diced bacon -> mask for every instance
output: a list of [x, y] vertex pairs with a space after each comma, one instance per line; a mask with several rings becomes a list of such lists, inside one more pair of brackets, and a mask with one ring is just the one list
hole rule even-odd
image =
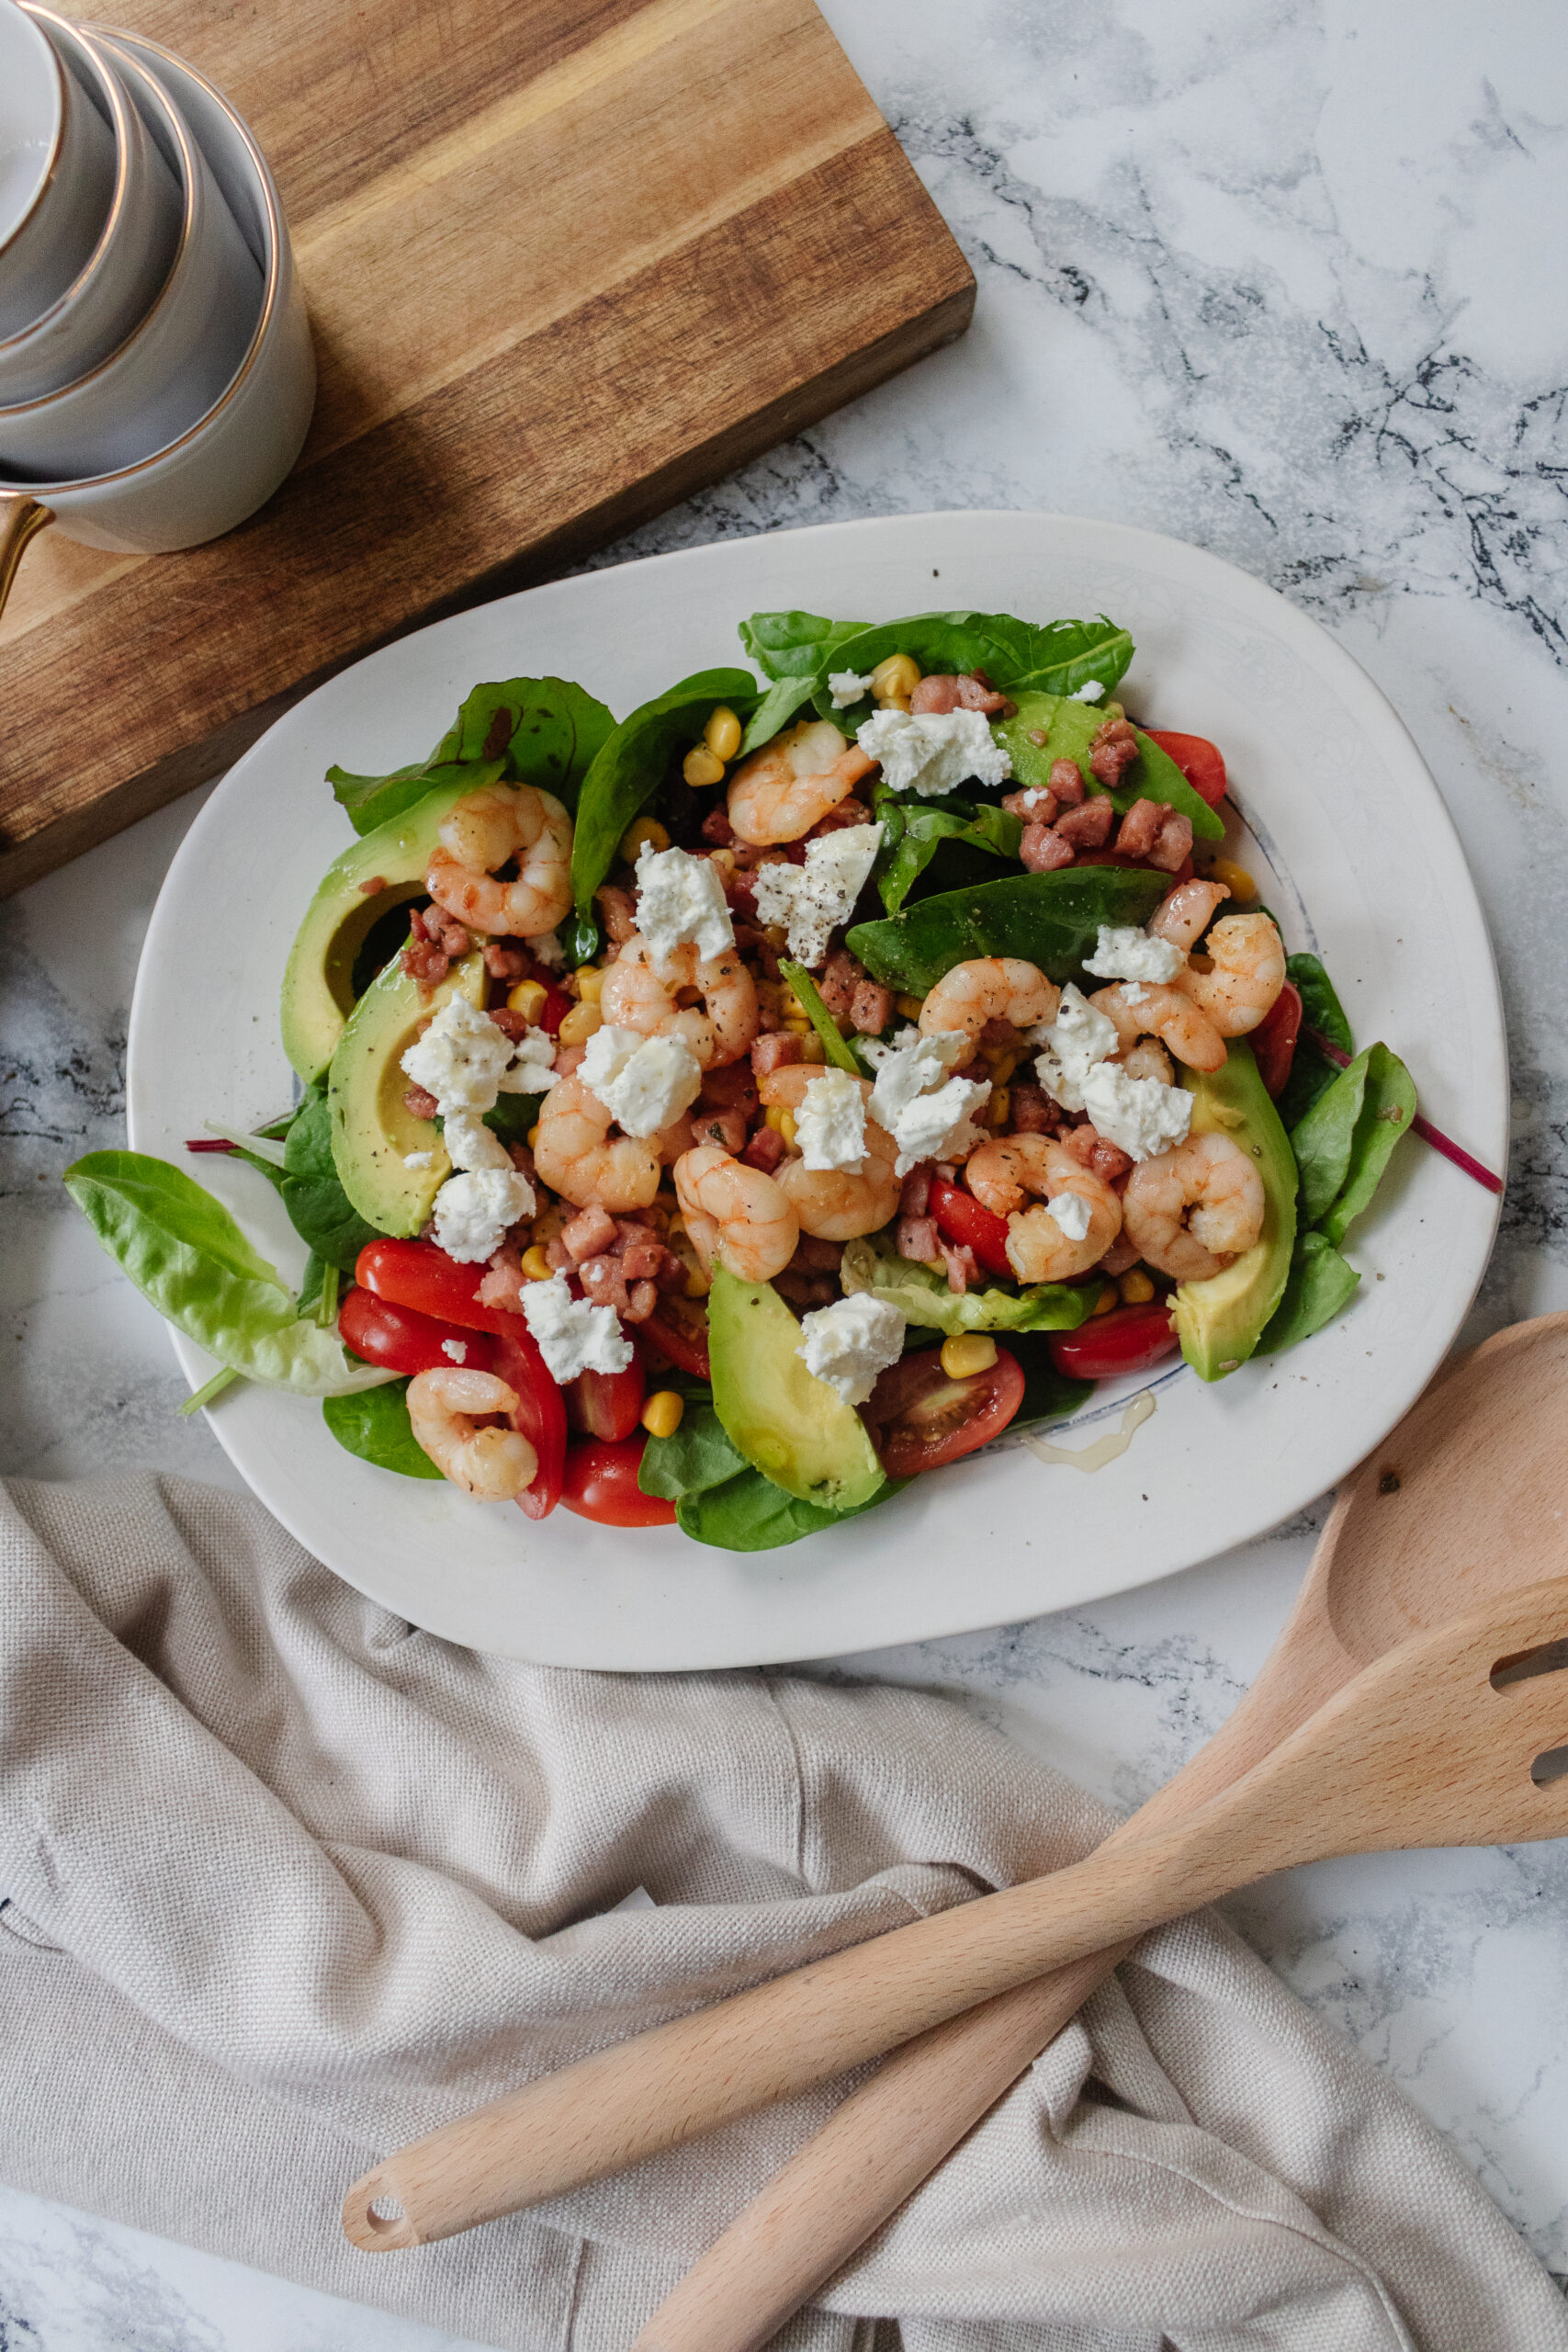
[[1019, 789], [1004, 797], [1001, 805], [1004, 810], [1020, 818], [1025, 825], [1050, 825], [1058, 812], [1058, 803], [1055, 796], [1047, 788], [1037, 786]]
[[618, 1313], [624, 1313], [629, 1305], [626, 1284], [622, 1266], [616, 1259], [602, 1255], [589, 1258], [579, 1266], [584, 1294], [594, 1305], [609, 1305]]
[[1066, 1130], [1061, 1138], [1063, 1148], [1084, 1167], [1109, 1184], [1129, 1172], [1134, 1163], [1131, 1156], [1100, 1135], [1091, 1124], [1085, 1123]]
[[760, 1079], [783, 1067], [794, 1065], [803, 1058], [801, 1039], [795, 1035], [782, 1032], [757, 1037], [750, 1049], [750, 1068], [755, 1078]]
[[[763, 931], [751, 922], [741, 921], [734, 924], [736, 944], [747, 960], [759, 967], [766, 979], [776, 982], [779, 978], [779, 949]], [[753, 903], [750, 911], [756, 911]]]
[[516, 982], [526, 976], [531, 959], [525, 952], [491, 941], [483, 948], [483, 959], [487, 972], [491, 978], [508, 982]]
[[470, 933], [465, 926], [436, 905], [433, 904], [424, 910], [423, 921], [426, 936], [436, 944], [450, 958], [455, 960], [469, 952], [473, 944]]
[[802, 838], [806, 842], [825, 837], [833, 831], [866, 824], [873, 820], [871, 811], [852, 795], [838, 804], [817, 821]]
[[839, 1285], [831, 1275], [802, 1272], [792, 1265], [774, 1277], [774, 1286], [789, 1304], [803, 1312], [830, 1304], [839, 1295]]
[[940, 1252], [945, 1264], [950, 1291], [957, 1295], [964, 1295], [979, 1277], [979, 1268], [972, 1251], [967, 1245], [955, 1246], [944, 1240], [939, 1240]]
[[1021, 840], [1019, 855], [1027, 871], [1047, 873], [1073, 864], [1075, 852], [1071, 842], [1047, 823], [1027, 825]]
[[1065, 1123], [1065, 1115], [1034, 1080], [1014, 1079], [1010, 1087], [1010, 1126], [1013, 1133], [1055, 1135]]
[[404, 974], [418, 984], [423, 998], [427, 1000], [446, 978], [450, 968], [451, 958], [438, 945], [417, 936], [401, 953], [400, 962]]
[[646, 1321], [652, 1313], [658, 1300], [658, 1288], [650, 1280], [638, 1280], [629, 1285], [626, 1304], [619, 1310], [623, 1320], [635, 1325]]
[[1124, 771], [1139, 756], [1135, 732], [1125, 718], [1105, 719], [1090, 745], [1089, 763], [1090, 772], [1100, 783], [1112, 789], [1119, 784]]
[[559, 1237], [556, 1236], [544, 1245], [547, 1261], [554, 1272], [575, 1272], [576, 1262]]
[[1048, 776], [1049, 787], [1063, 807], [1080, 807], [1086, 797], [1086, 788], [1078, 764], [1073, 759], [1064, 758], [1053, 763]]
[[841, 1265], [844, 1244], [804, 1234], [800, 1236], [791, 1264], [797, 1268], [815, 1272], [837, 1272]]
[[402, 1099], [404, 1107], [412, 1118], [423, 1120], [434, 1120], [440, 1109], [439, 1098], [422, 1087], [412, 1085], [404, 1091]]
[[699, 1107], [692, 1115], [692, 1128], [695, 1146], [710, 1145], [736, 1156], [740, 1152], [746, 1140], [748, 1123], [746, 1113], [741, 1108], [705, 1109]]
[[503, 1035], [515, 1044], [520, 1041], [530, 1024], [522, 1012], [502, 1005], [491, 1012], [490, 1017]]
[[574, 1261], [580, 1265], [608, 1251], [618, 1238], [615, 1219], [601, 1206], [593, 1204], [584, 1208], [563, 1227], [560, 1238]]
[[1190, 854], [1193, 834], [1190, 819], [1176, 811], [1168, 811], [1157, 840], [1148, 854], [1146, 862], [1159, 869], [1174, 875], [1178, 874]]
[[829, 956], [817, 980], [818, 992], [827, 1010], [835, 1021], [850, 1018], [856, 990], [867, 979], [864, 968], [847, 948], [841, 947]]
[[934, 1220], [928, 1216], [907, 1216], [900, 1217], [897, 1225], [896, 1246], [900, 1256], [919, 1262], [937, 1262], [942, 1255], [938, 1229]]
[[1168, 812], [1164, 805], [1145, 797], [1140, 797], [1133, 803], [1122, 818], [1115, 841], [1117, 854], [1140, 861], [1146, 859], [1159, 837], [1162, 826]]
[[667, 1253], [662, 1243], [655, 1237], [644, 1232], [640, 1238], [626, 1240], [621, 1253], [621, 1261], [626, 1279], [630, 1283], [654, 1279], [658, 1274]]
[[784, 1154], [784, 1139], [775, 1128], [763, 1124], [754, 1131], [739, 1157], [742, 1163], [758, 1169], [766, 1173], [772, 1173]]
[[683, 1261], [672, 1251], [667, 1250], [654, 1278], [658, 1290], [670, 1292], [683, 1290], [687, 1277], [687, 1269]]
[[586, 1056], [587, 1047], [585, 1043], [562, 1046], [558, 1049], [553, 1067], [555, 1074], [558, 1077], [567, 1077], [576, 1074]]
[[736, 838], [728, 819], [726, 800], [720, 797], [708, 811], [703, 820], [700, 830], [702, 839], [716, 847], [730, 847], [734, 842]]
[[851, 1026], [857, 1034], [876, 1036], [886, 1027], [892, 1016], [894, 1001], [892, 991], [868, 976], [856, 987], [850, 1008]]
[[910, 694], [911, 712], [944, 715], [959, 708], [976, 710], [991, 717], [1001, 713], [1006, 707], [1006, 697], [992, 688], [982, 672], [966, 674], [932, 673], [921, 679]]
[[357, 888], [361, 895], [373, 896], [379, 894], [387, 886], [385, 877], [379, 875], [376, 875], [361, 882]]
[[1106, 794], [1098, 794], [1085, 801], [1081, 807], [1066, 810], [1057, 820], [1055, 830], [1058, 837], [1071, 845], [1074, 851], [1104, 848], [1115, 817], [1113, 803]]
[[904, 1216], [916, 1218], [924, 1217], [928, 1211], [932, 1171], [931, 1163], [920, 1162], [916, 1165], [903, 1180], [900, 1199], [900, 1212]]

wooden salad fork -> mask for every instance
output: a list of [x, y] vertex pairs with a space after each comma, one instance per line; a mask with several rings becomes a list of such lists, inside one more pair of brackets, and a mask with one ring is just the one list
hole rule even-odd
[[[759, 2344], [939, 2162], [1143, 1931], [1270, 1871], [1335, 1853], [1396, 1846], [1554, 1836], [1568, 1828], [1568, 1780], [1555, 1779], [1550, 1752], [1568, 1738], [1568, 1688], [1517, 1661], [1568, 1663], [1568, 1579], [1540, 1581], [1566, 1559], [1556, 1474], [1568, 1428], [1568, 1316], [1500, 1333], [1449, 1372], [1341, 1493], [1293, 1614], [1247, 1701], [1175, 1782], [1086, 1862], [874, 1939], [547, 2076], [389, 2156], [348, 2192], [344, 2224], [353, 2242], [373, 2251], [431, 2241], [576, 2185], [837, 2074], [903, 2041], [907, 2047], [843, 2107], [667, 2302], [640, 2341], [663, 2352]], [[1066, 1963], [1066, 1981], [1023, 1981]], [[740, 2259], [749, 2259], [743, 2302], [734, 2290]]]

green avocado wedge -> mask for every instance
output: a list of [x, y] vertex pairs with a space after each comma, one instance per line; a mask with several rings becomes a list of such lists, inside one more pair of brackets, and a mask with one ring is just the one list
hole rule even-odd
[[747, 1283], [719, 1268], [708, 1298], [709, 1348], [714, 1408], [728, 1437], [744, 1459], [783, 1491], [817, 1507], [840, 1512], [858, 1510], [870, 1501], [885, 1483], [884, 1472], [859, 1413], [808, 1371], [798, 1351], [802, 1327], [771, 1283]]
[[501, 778], [502, 762], [493, 760], [449, 771], [450, 780], [346, 848], [327, 869], [299, 927], [287, 966], [282, 991], [281, 1023], [284, 1047], [295, 1070], [307, 1085], [321, 1076], [333, 1057], [354, 1004], [353, 974], [356, 958], [375, 923], [390, 910], [424, 892], [425, 873], [442, 820], [457, 799]]
[[[417, 1235], [430, 1216], [435, 1193], [452, 1166], [433, 1122], [413, 1117], [402, 1101], [409, 1082], [400, 1065], [424, 1021], [454, 995], [462, 994], [475, 1007], [482, 1005], [488, 979], [481, 953], [475, 952], [461, 959], [427, 1000], [394, 956], [354, 1007], [330, 1066], [327, 1089], [333, 1154], [339, 1179], [354, 1210], [381, 1233], [400, 1238]], [[427, 1155], [428, 1164], [410, 1167], [407, 1157]]]
[[1290, 1142], [1259, 1074], [1252, 1050], [1242, 1038], [1229, 1040], [1226, 1064], [1213, 1074], [1183, 1070], [1183, 1081], [1194, 1096], [1191, 1134], [1224, 1133], [1253, 1157], [1264, 1186], [1264, 1221], [1258, 1241], [1225, 1268], [1205, 1280], [1180, 1284], [1176, 1293], [1174, 1320], [1185, 1359], [1204, 1381], [1214, 1382], [1235, 1371], [1254, 1352], [1283, 1294], [1290, 1272], [1296, 1230], [1297, 1169]]

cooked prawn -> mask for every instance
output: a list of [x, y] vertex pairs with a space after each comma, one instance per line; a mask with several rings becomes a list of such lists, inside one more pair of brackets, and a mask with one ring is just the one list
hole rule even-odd
[[1277, 1001], [1286, 978], [1285, 953], [1279, 932], [1268, 914], [1255, 913], [1228, 916], [1214, 923], [1204, 943], [1213, 968], [1202, 972], [1190, 967], [1176, 982], [1223, 1037], [1243, 1036], [1258, 1025]]
[[1117, 982], [1093, 992], [1088, 1002], [1112, 1022], [1123, 1055], [1143, 1036], [1157, 1036], [1178, 1061], [1204, 1072], [1220, 1069], [1226, 1060], [1226, 1047], [1217, 1028], [1178, 986], [1145, 982]]
[[406, 1398], [411, 1426], [417, 1442], [447, 1479], [480, 1500], [512, 1500], [532, 1484], [539, 1466], [535, 1447], [513, 1427], [477, 1426], [475, 1417], [513, 1413], [520, 1401], [514, 1389], [492, 1373], [452, 1367], [418, 1373], [409, 1383]]
[[[679, 944], [668, 956], [659, 959], [640, 934], [633, 933], [604, 976], [600, 1002], [604, 1020], [645, 1036], [680, 1035], [704, 1069], [726, 1067], [747, 1054], [760, 1029], [760, 1013], [754, 980], [738, 948], [731, 947], [716, 957], [701, 959], [694, 944]], [[702, 1001], [682, 1004], [679, 998], [689, 990]]]
[[1055, 1020], [1061, 991], [1032, 964], [1021, 958], [990, 956], [960, 963], [950, 968], [925, 998], [918, 1021], [921, 1034], [961, 1033], [976, 1044], [987, 1021], [1004, 1021], [1020, 1030]]
[[544, 1183], [579, 1208], [597, 1204], [613, 1214], [626, 1214], [651, 1204], [660, 1187], [661, 1161], [658, 1137], [610, 1136], [612, 1114], [578, 1076], [558, 1079], [542, 1101], [534, 1143], [536, 1171]]
[[[537, 937], [554, 931], [571, 909], [572, 821], [564, 806], [550, 794], [534, 786], [514, 787], [497, 784], [480, 788], [456, 802], [438, 826], [438, 843], [428, 862], [425, 885], [436, 904], [474, 931], [496, 936]], [[496, 870], [515, 858], [519, 866], [515, 880], [502, 881]]]
[[1145, 1262], [1180, 1281], [1201, 1281], [1218, 1272], [1257, 1241], [1262, 1229], [1265, 1198], [1261, 1176], [1253, 1159], [1229, 1136], [1217, 1132], [1189, 1136], [1184, 1143], [1134, 1166], [1127, 1181], [1122, 1202], [1126, 1233]]
[[735, 1159], [716, 1146], [700, 1146], [682, 1156], [675, 1165], [675, 1189], [688, 1236], [706, 1269], [717, 1264], [744, 1282], [768, 1282], [789, 1263], [797, 1245], [800, 1228], [796, 1212], [774, 1178]]
[[741, 763], [729, 779], [727, 813], [735, 834], [754, 848], [799, 839], [851, 793], [876, 763], [829, 720], [805, 720], [782, 733]]
[[[799, 1155], [784, 1159], [774, 1172], [774, 1180], [796, 1213], [801, 1231], [814, 1238], [842, 1242], [878, 1231], [897, 1214], [902, 1184], [894, 1170], [899, 1147], [879, 1124], [867, 1118], [864, 1132], [864, 1149], [861, 1169], [808, 1170]], [[762, 1103], [798, 1109], [809, 1084], [822, 1073], [811, 1065], [795, 1063], [766, 1073], [758, 1083]], [[863, 1100], [869, 1102], [873, 1088], [864, 1080], [859, 1082]]]
[[1174, 1083], [1174, 1070], [1171, 1057], [1164, 1046], [1153, 1035], [1141, 1037], [1114, 1058], [1133, 1080], [1153, 1079], [1166, 1086]]
[[[1008, 1221], [1007, 1256], [1021, 1282], [1069, 1282], [1091, 1269], [1115, 1241], [1122, 1224], [1122, 1202], [1109, 1184], [1072, 1157], [1059, 1142], [1035, 1133], [987, 1141], [969, 1158], [965, 1171], [970, 1190], [983, 1204]], [[1051, 1212], [1064, 1194], [1075, 1194], [1088, 1211], [1088, 1229], [1076, 1240]], [[1029, 1195], [1037, 1196], [1042, 1205], [1025, 1209], [1022, 1204]]]
[[1209, 881], [1191, 879], [1167, 892], [1146, 926], [1148, 934], [1167, 941], [1189, 951], [1202, 933], [1219, 905], [1231, 895], [1227, 887]]

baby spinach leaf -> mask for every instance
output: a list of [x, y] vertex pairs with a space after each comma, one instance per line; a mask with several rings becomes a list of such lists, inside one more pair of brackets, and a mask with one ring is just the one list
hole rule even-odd
[[803, 704], [810, 700], [814, 691], [813, 679], [790, 677], [774, 682], [762, 696], [744, 731], [739, 756], [746, 756], [773, 739], [794, 718]]
[[858, 622], [837, 622], [800, 611], [755, 613], [738, 626], [744, 651], [770, 680], [798, 679], [814, 681], [830, 667], [844, 667], [836, 659], [836, 648], [847, 639], [861, 632], [865, 625]]
[[283, 1204], [296, 1231], [314, 1254], [339, 1271], [352, 1272], [361, 1249], [379, 1237], [379, 1231], [354, 1210], [339, 1178], [332, 1148], [332, 1125], [324, 1080], [317, 1080], [306, 1092], [285, 1141], [285, 1172], [280, 1190]]
[[894, 653], [908, 653], [924, 673], [952, 674], [982, 670], [994, 684], [1011, 695], [1027, 689], [1069, 695], [1088, 682], [1098, 681], [1108, 695], [1127, 668], [1134, 649], [1129, 634], [1103, 616], [1091, 622], [1067, 620], [1035, 626], [1007, 615], [953, 611], [913, 616], [840, 635], [832, 643], [830, 664], [825, 660], [818, 672], [818, 708], [840, 718], [850, 732], [872, 707], [869, 697], [840, 717], [825, 698], [829, 668], [866, 675]]
[[1322, 1231], [1309, 1229], [1297, 1234], [1286, 1283], [1279, 1305], [1258, 1340], [1258, 1353], [1278, 1352], [1311, 1336], [1332, 1320], [1352, 1298], [1360, 1279]]
[[528, 1135], [538, 1120], [543, 1095], [526, 1096], [502, 1093], [491, 1111], [483, 1114], [483, 1123], [505, 1143], [525, 1143]]
[[352, 1396], [327, 1396], [322, 1403], [323, 1419], [333, 1437], [346, 1451], [385, 1470], [406, 1476], [439, 1480], [443, 1475], [414, 1439], [406, 1401], [407, 1378]]
[[834, 1512], [791, 1497], [746, 1463], [722, 1428], [707, 1393], [689, 1400], [679, 1429], [668, 1439], [649, 1438], [645, 1447], [638, 1481], [644, 1491], [676, 1501], [678, 1524], [689, 1537], [716, 1547], [745, 1552], [774, 1548], [852, 1519], [886, 1499], [908, 1481], [886, 1482], [868, 1503], [852, 1511]]
[[1371, 1203], [1396, 1142], [1408, 1129], [1416, 1113], [1416, 1090], [1403, 1063], [1379, 1042], [1365, 1049], [1327, 1088], [1292, 1133], [1291, 1140], [1301, 1174], [1301, 1216], [1303, 1224], [1316, 1227], [1337, 1246], [1352, 1220]]
[[[1351, 1030], [1336, 990], [1319, 957], [1303, 952], [1287, 957], [1287, 976], [1302, 995], [1304, 1027], [1314, 1028], [1348, 1055], [1355, 1052]], [[1299, 1038], [1290, 1073], [1276, 1106], [1288, 1131], [1293, 1129], [1338, 1077], [1338, 1069], [1303, 1035]]]
[[700, 1399], [688, 1398], [680, 1426], [668, 1437], [649, 1437], [646, 1442], [637, 1481], [645, 1493], [672, 1500], [721, 1484], [749, 1468], [722, 1427], [707, 1390]]
[[1089, 1317], [1104, 1284], [1099, 1276], [1079, 1284], [1041, 1283], [1012, 1291], [998, 1286], [958, 1294], [950, 1288], [943, 1268], [902, 1259], [884, 1236], [852, 1240], [845, 1246], [840, 1279], [846, 1295], [863, 1291], [896, 1306], [908, 1324], [952, 1335], [974, 1331], [998, 1332], [1074, 1329]]
[[1168, 876], [1138, 867], [1079, 866], [1045, 874], [1026, 874], [931, 897], [885, 920], [857, 925], [848, 933], [847, 945], [880, 982], [899, 993], [924, 995], [954, 963], [989, 956], [1017, 956], [1034, 963], [1058, 984], [1071, 978], [1094, 951], [1100, 924], [1142, 926], [1168, 887]]
[[275, 1269], [258, 1255], [229, 1212], [180, 1170], [160, 1160], [127, 1150], [88, 1154], [65, 1171], [64, 1182], [104, 1248], [157, 1310], [220, 1363], [259, 1383], [305, 1395], [327, 1395], [385, 1384], [388, 1374], [351, 1357], [333, 1335], [300, 1315]]
[[781, 958], [778, 968], [808, 1017], [830, 1063], [858, 1078], [865, 1074], [822, 1000], [814, 981], [801, 965]]
[[962, 843], [1005, 860], [1016, 860], [1023, 829], [1022, 820], [998, 807], [984, 806], [977, 808], [952, 798], [938, 807], [928, 803], [899, 803], [878, 797], [875, 812], [885, 824], [885, 840], [879, 856], [878, 889], [889, 915], [898, 913], [915, 882], [930, 865], [944, 840]]
[[[1059, 759], [1073, 759], [1089, 793], [1100, 794], [1104, 788], [1092, 775], [1089, 753], [1105, 715], [1100, 705], [1089, 706], [1067, 696], [1029, 691], [1019, 693], [1017, 715], [996, 723], [992, 734], [1007, 748], [1017, 783], [1024, 786], [1045, 786], [1051, 766]], [[1114, 808], [1123, 815], [1139, 797], [1152, 799], [1189, 818], [1196, 839], [1223, 840], [1224, 821], [1198, 795], [1166, 752], [1141, 729], [1134, 729], [1140, 752], [1121, 783], [1109, 796]]]
[[547, 677], [516, 679], [477, 685], [462, 705], [457, 721], [432, 755], [433, 763], [502, 760], [506, 780], [540, 786], [574, 809], [581, 784], [592, 762], [615, 728], [610, 710], [575, 682]]
[[355, 775], [337, 766], [330, 767], [325, 777], [361, 837], [407, 812], [432, 793], [464, 786], [476, 790], [500, 780], [504, 769], [502, 761], [464, 763], [417, 763], [383, 776]]
[[676, 752], [697, 741], [715, 706], [723, 703], [748, 716], [759, 699], [756, 681], [746, 672], [718, 669], [692, 674], [632, 712], [604, 741], [583, 779], [578, 799], [572, 861], [573, 895], [580, 918], [588, 918], [594, 893], [612, 868], [619, 842], [631, 823], [660, 788]]

